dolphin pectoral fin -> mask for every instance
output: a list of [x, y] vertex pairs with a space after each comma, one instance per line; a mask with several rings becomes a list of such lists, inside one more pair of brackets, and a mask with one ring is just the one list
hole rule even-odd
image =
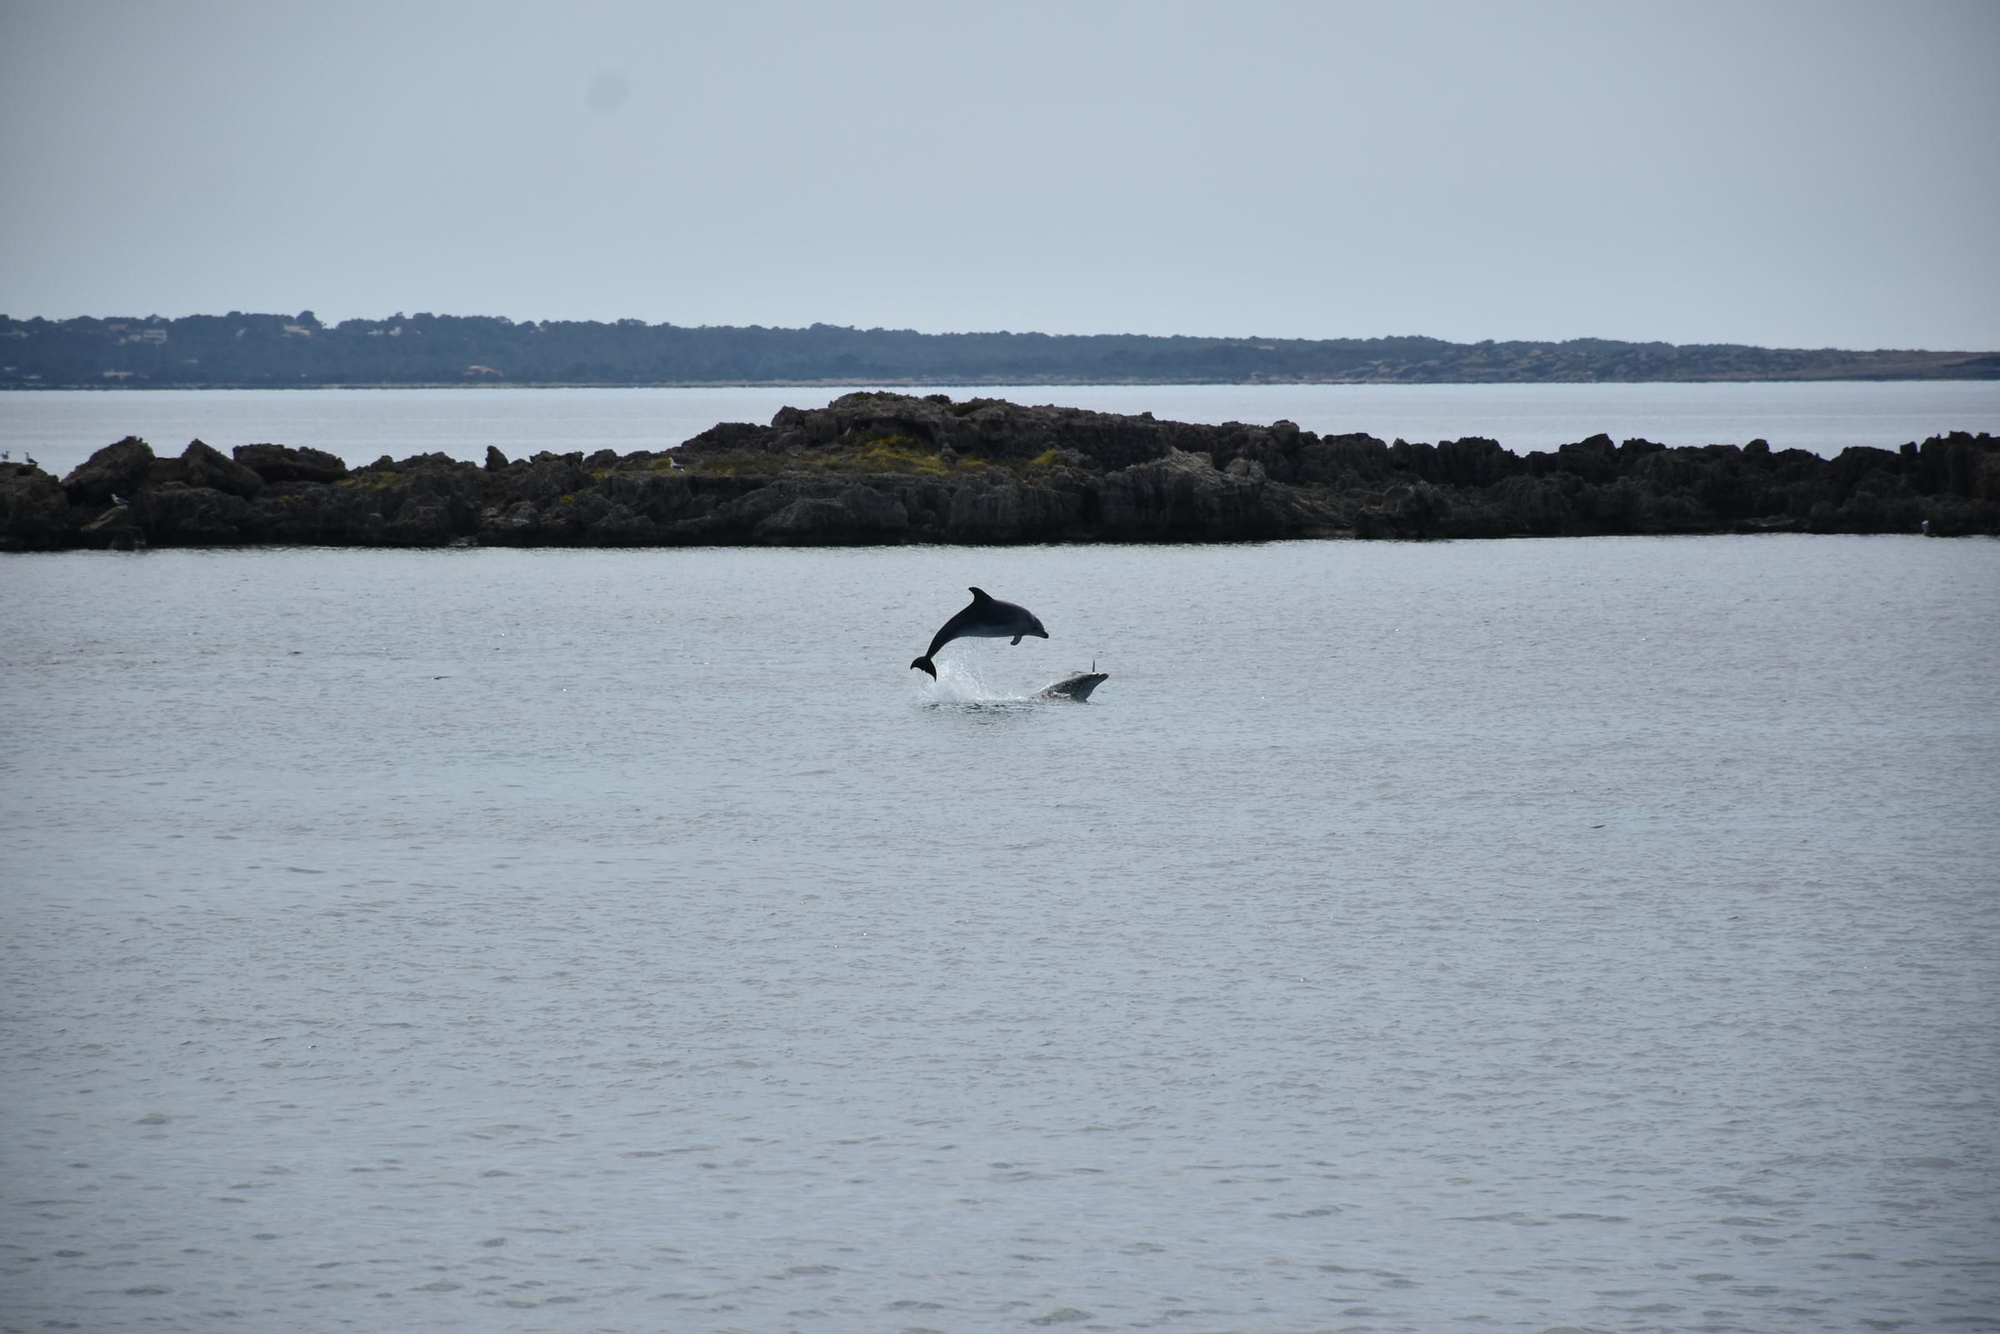
[[1014, 635], [1011, 640], [1010, 643], [1017, 646], [1021, 643], [1022, 637], [1021, 635]]

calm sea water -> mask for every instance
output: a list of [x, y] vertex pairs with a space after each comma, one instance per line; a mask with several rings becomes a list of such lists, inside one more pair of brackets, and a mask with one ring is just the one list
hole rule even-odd
[[[2000, 1323], [2000, 707], [2000, 542], [1803, 537], [1221, 547], [598, 552], [186, 551], [0, 558], [0, 1329], [959, 1331], [1923, 1330]], [[938, 687], [905, 667], [975, 583], [1036, 610], [1053, 639], [951, 645]], [[1112, 676], [1088, 705], [1026, 698], [1092, 656]]]
[[[901, 392], [946, 392], [959, 399], [980, 395], [1208, 423], [1289, 420], [1320, 433], [1362, 432], [1424, 442], [1484, 435], [1519, 453], [1549, 449], [1602, 432], [1620, 440], [1637, 436], [1672, 445], [1742, 444], [1754, 438], [1830, 456], [1854, 444], [1888, 448], [1955, 429], [2000, 432], [2000, 382], [1933, 383], [1316, 386], [949, 386]], [[377, 458], [435, 451], [477, 462], [491, 444], [512, 458], [535, 453], [669, 448], [721, 421], [768, 422], [779, 407], [822, 407], [846, 388], [198, 391], [65, 391], [0, 393], [0, 448], [32, 456], [60, 476], [107, 443], [137, 433], [163, 454], [177, 454], [194, 437], [225, 450], [244, 443], [273, 442], [324, 449], [357, 466]]]

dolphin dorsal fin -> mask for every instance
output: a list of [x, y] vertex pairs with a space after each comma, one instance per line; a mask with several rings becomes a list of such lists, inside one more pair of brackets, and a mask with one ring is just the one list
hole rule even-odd
[[970, 587], [969, 591], [973, 595], [975, 603], [990, 601], [992, 600], [989, 594], [977, 587]]

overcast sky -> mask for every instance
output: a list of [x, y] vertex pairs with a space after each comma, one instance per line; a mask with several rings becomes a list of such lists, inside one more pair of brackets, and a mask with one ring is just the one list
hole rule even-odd
[[1771, 3], [1019, 3], [510, 3], [0, 0], [0, 311], [17, 317], [315, 311], [324, 321], [411, 312], [737, 324], [1327, 337], [1420, 333], [1457, 340], [1580, 337], [1864, 348], [2000, 350], [2000, 2]]

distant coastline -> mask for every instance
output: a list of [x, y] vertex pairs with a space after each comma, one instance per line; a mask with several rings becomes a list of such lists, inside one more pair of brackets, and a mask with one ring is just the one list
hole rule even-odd
[[0, 315], [0, 389], [159, 388], [675, 387], [1158, 384], [1530, 384], [1764, 381], [2000, 380], [2000, 351], [1777, 349], [1728, 344], [1681, 345], [1594, 339], [1459, 343], [1424, 337], [1310, 340], [1133, 335], [951, 334], [816, 325], [801, 329], [651, 325], [636, 320], [515, 322], [501, 317], [416, 315], [324, 324], [307, 310], [294, 315], [228, 313], [214, 316], [22, 319]]

